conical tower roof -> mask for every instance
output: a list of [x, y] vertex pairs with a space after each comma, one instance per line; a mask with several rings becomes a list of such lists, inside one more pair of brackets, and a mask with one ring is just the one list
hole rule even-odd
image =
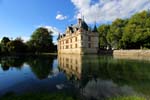
[[98, 32], [96, 24], [95, 24], [93, 29], [92, 32]]

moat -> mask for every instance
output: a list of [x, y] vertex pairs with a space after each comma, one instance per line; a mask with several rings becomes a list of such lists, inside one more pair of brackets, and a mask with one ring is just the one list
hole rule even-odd
[[45, 56], [23, 57], [0, 57], [0, 96], [1, 96], [7, 93], [22, 94], [30, 92], [34, 93], [39, 92], [44, 92], [53, 93], [62, 92], [67, 94], [76, 97], [88, 100], [92, 99], [97, 100], [114, 97], [121, 96], [129, 96], [136, 95], [148, 98], [150, 97], [150, 61], [146, 60], [135, 60], [123, 59], [115, 58], [111, 56], [106, 56], [88, 55], [82, 56], [84, 55], [59, 55], [57, 56]]

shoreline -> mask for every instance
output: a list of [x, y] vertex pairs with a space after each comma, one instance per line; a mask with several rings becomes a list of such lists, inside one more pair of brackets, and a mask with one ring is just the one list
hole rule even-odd
[[150, 57], [150, 50], [114, 50], [113, 53], [113, 55], [118, 56], [131, 56], [144, 57]]
[[139, 60], [146, 60], [150, 61], [150, 50], [114, 50], [113, 53], [113, 57], [117, 59], [126, 59]]
[[57, 56], [57, 53], [37, 53], [39, 54], [33, 53], [10, 53], [6, 54], [1, 54], [0, 57], [3, 56], [39, 56], [46, 55], [44, 56], [49, 55]]

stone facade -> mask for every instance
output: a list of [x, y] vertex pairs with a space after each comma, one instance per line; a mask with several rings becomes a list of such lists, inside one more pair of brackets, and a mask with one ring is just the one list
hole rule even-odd
[[96, 26], [97, 25], [95, 25], [93, 30], [90, 29], [84, 20], [80, 19], [78, 19], [78, 23], [76, 25], [72, 25], [68, 27], [65, 33], [66, 34], [60, 35], [59, 34], [58, 41], [58, 53], [62, 53], [77, 54], [84, 54], [97, 53], [98, 51], [98, 32]]

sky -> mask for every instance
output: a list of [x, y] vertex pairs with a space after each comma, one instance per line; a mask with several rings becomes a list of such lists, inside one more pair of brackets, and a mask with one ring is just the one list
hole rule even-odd
[[71, 25], [72, 24], [76, 24], [77, 20], [77, 18], [81, 18], [81, 16], [84, 16], [85, 21], [90, 25], [94, 24], [96, 21], [97, 25], [99, 25], [103, 24], [110, 23], [116, 19], [117, 18], [122, 18], [122, 19], [131, 17], [134, 14], [141, 11], [150, 9], [150, 0], [0, 0], [0, 39], [5, 36], [9, 37], [11, 39], [15, 39], [16, 37], [20, 37], [25, 41], [29, 40], [33, 32], [39, 27], [44, 27], [48, 29], [49, 30], [53, 31], [53, 40], [56, 44], [57, 40], [58, 33], [64, 33], [67, 26]]

